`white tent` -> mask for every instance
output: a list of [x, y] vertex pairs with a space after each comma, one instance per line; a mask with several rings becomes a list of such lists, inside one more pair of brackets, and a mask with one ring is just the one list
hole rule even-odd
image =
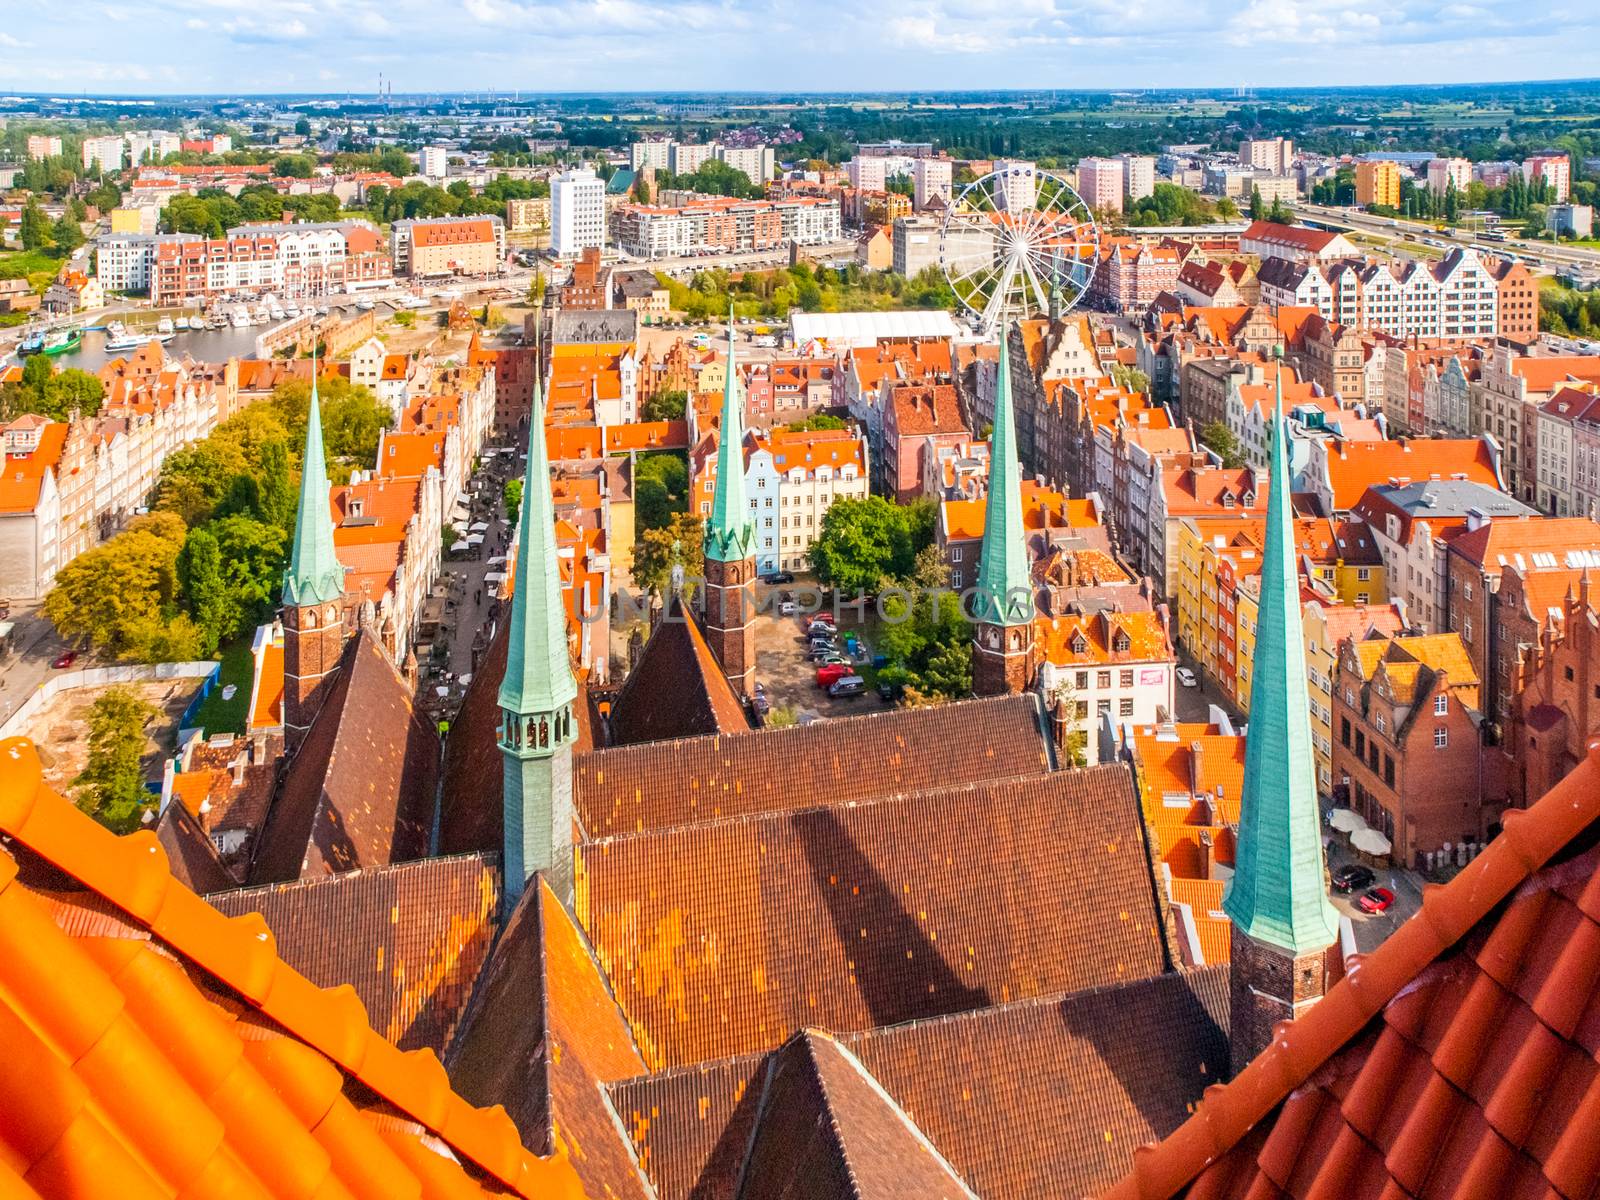
[[1329, 822], [1334, 829], [1344, 832], [1353, 833], [1369, 828], [1367, 824], [1360, 814], [1351, 809], [1339, 808], [1332, 812]]
[[1379, 831], [1371, 828], [1365, 828], [1352, 834], [1351, 843], [1357, 849], [1365, 853], [1376, 856], [1390, 854], [1392, 847], [1389, 839]]

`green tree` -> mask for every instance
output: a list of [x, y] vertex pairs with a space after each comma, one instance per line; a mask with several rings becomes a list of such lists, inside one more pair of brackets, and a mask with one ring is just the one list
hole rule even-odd
[[37, 197], [30, 197], [23, 209], [19, 224], [19, 238], [24, 249], [32, 251], [45, 247], [50, 242], [50, 223], [38, 202]]
[[242, 514], [234, 514], [211, 522], [207, 527], [216, 538], [221, 558], [223, 578], [228, 590], [229, 601], [237, 616], [235, 626], [222, 632], [223, 641], [264, 619], [270, 613], [280, 587], [290, 540], [287, 530]]
[[78, 196], [74, 196], [67, 202], [66, 211], [74, 222], [84, 222], [88, 220], [87, 207], [84, 200]]
[[644, 531], [668, 526], [675, 515], [687, 510], [689, 484], [687, 464], [683, 456], [678, 452], [662, 451], [643, 455], [636, 462], [634, 478], [637, 528], [641, 536]]
[[641, 413], [642, 419], [648, 421], [668, 421], [681, 419], [685, 416], [687, 401], [687, 393], [680, 389], [663, 389], [658, 391], [642, 406]]
[[1250, 219], [1254, 221], [1264, 220], [1266, 216], [1266, 205], [1257, 186], [1252, 185], [1248, 211]]
[[88, 204], [93, 206], [102, 213], [108, 213], [111, 209], [121, 206], [122, 196], [120, 189], [112, 182], [103, 182], [90, 191], [85, 198]]
[[632, 574], [636, 586], [658, 595], [664, 595], [671, 589], [674, 568], [681, 568], [686, 576], [698, 574], [703, 552], [704, 526], [699, 517], [688, 513], [679, 513], [664, 527], [647, 530], [639, 540], [634, 552]]
[[203, 527], [189, 532], [177, 561], [178, 578], [186, 603], [202, 635], [202, 651], [208, 656], [214, 653], [219, 643], [238, 622], [223, 576], [221, 554], [217, 539], [209, 529]]
[[119, 655], [130, 652], [139, 641], [138, 630], [159, 625], [175, 616], [178, 593], [177, 559], [187, 535], [181, 520], [170, 513], [154, 513], [134, 520], [124, 532], [74, 558], [57, 575], [54, 586], [46, 596], [43, 610], [61, 635], [69, 641], [85, 641]]
[[298, 503], [290, 472], [289, 453], [286, 439], [270, 439], [262, 448], [258, 476], [258, 490], [259, 510], [262, 520], [286, 531], [292, 528]]
[[811, 549], [809, 558], [821, 582], [847, 594], [876, 592], [886, 581], [906, 579], [914, 568], [918, 551], [932, 541], [933, 523], [937, 516], [930, 501], [901, 507], [880, 496], [835, 501], [824, 516], [819, 534]]
[[83, 416], [91, 416], [99, 411], [105, 390], [97, 377], [73, 367], [56, 374], [47, 356], [35, 355], [25, 361], [20, 379], [0, 386], [0, 419], [8, 420], [27, 413], [38, 414], [52, 420], [66, 420], [74, 411]]
[[1224, 467], [1232, 469], [1247, 465], [1241, 444], [1232, 430], [1220, 418], [1207, 424], [1200, 432], [1200, 441], [1219, 456]]
[[1150, 382], [1147, 374], [1137, 368], [1122, 364], [1113, 364], [1110, 371], [1112, 380], [1121, 388], [1131, 392], [1148, 393], [1150, 389]]
[[1239, 209], [1231, 198], [1224, 196], [1216, 202], [1215, 209], [1217, 216], [1224, 220], [1233, 220], [1239, 216]]
[[74, 781], [77, 806], [116, 833], [128, 833], [138, 828], [144, 811], [154, 805], [156, 797], [145, 788], [142, 761], [146, 742], [145, 727], [158, 712], [128, 687], [118, 686], [105, 689], [91, 705], [88, 721], [88, 751], [85, 767]]
[[787, 426], [788, 430], [796, 432], [845, 430], [848, 423], [841, 418], [825, 413], [817, 413], [809, 416], [803, 420], [791, 423]]
[[962, 610], [959, 597], [954, 593], [921, 591], [911, 603], [904, 596], [891, 596], [884, 601], [885, 622], [876, 649], [890, 659], [890, 664], [879, 673], [879, 680], [907, 689], [908, 702], [916, 703], [942, 699], [955, 699], [970, 695], [972, 685], [970, 659], [972, 628]]
[[69, 213], [65, 213], [52, 225], [52, 236], [57, 253], [63, 258], [67, 257], [85, 242], [81, 227]]
[[514, 477], [507, 480], [503, 488], [503, 503], [507, 519], [514, 522], [518, 519], [523, 493], [523, 479]]
[[[330, 376], [318, 380], [319, 401], [330, 479], [338, 484], [347, 480], [352, 468], [370, 469], [375, 465], [379, 435], [393, 423], [393, 413], [363, 385], [353, 385], [342, 376]], [[303, 445], [311, 389], [308, 382], [292, 381], [275, 388], [271, 401], [272, 408], [284, 424], [290, 444]]]

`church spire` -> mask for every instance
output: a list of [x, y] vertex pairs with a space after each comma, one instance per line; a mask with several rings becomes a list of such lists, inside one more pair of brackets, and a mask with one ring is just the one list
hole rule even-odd
[[1021, 692], [1031, 683], [1034, 602], [1021, 495], [1021, 474], [1017, 456], [1010, 372], [1009, 329], [1002, 328], [998, 356], [995, 409], [990, 449], [990, 476], [982, 548], [972, 603], [974, 623], [973, 690], [979, 696]]
[[723, 563], [750, 558], [754, 554], [755, 528], [750, 515], [744, 480], [742, 406], [740, 402], [735, 363], [735, 330], [733, 310], [730, 303], [725, 389], [721, 421], [717, 473], [712, 511], [705, 532], [705, 552], [707, 557]]
[[1280, 348], [1271, 439], [1266, 535], [1263, 557], [1235, 870], [1222, 904], [1233, 924], [1234, 999], [1233, 1044], [1236, 1068], [1269, 1044], [1273, 1024], [1295, 1016], [1325, 991], [1324, 952], [1339, 936], [1339, 917], [1326, 895], [1293, 518]]
[[530, 415], [528, 460], [520, 508], [514, 590], [505, 668], [498, 696], [501, 718], [498, 741], [503, 761], [503, 891], [508, 912], [535, 871], [548, 871], [556, 893], [570, 899], [572, 821], [571, 750], [577, 734], [572, 706], [578, 695], [569, 655], [565, 609], [554, 532], [554, 516], [540, 377], [536, 375]]
[[283, 580], [283, 604], [288, 607], [301, 607], [328, 603], [343, 595], [345, 569], [338, 559], [334, 547], [334, 528], [330, 508], [330, 487], [327, 474], [318, 395], [316, 350], [314, 344], [311, 362], [312, 378], [299, 500], [291, 557]]

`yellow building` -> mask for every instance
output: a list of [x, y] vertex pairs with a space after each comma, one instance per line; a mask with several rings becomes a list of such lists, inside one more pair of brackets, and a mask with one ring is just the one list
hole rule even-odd
[[1398, 165], [1391, 161], [1363, 161], [1356, 164], [1356, 196], [1358, 205], [1365, 207], [1374, 205], [1399, 208], [1401, 201], [1401, 172]]
[[1365, 605], [1339, 604], [1330, 599], [1310, 599], [1303, 604], [1303, 631], [1310, 696], [1314, 747], [1319, 789], [1324, 794], [1331, 794], [1332, 690], [1340, 643], [1347, 637], [1363, 640], [1373, 633], [1388, 637], [1401, 632], [1406, 628], [1402, 610], [1397, 605], [1383, 604]]
[[114, 234], [152, 234], [156, 232], [158, 213], [154, 206], [112, 208], [109, 214], [110, 232]]

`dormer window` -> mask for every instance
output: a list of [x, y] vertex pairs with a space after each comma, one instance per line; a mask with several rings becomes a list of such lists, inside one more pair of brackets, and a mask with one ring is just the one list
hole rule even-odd
[[1118, 630], [1113, 640], [1113, 649], [1119, 653], [1127, 653], [1131, 648], [1131, 641], [1125, 631]]
[[1075, 632], [1071, 640], [1071, 648], [1074, 654], [1080, 655], [1086, 653], [1088, 648], [1087, 642], [1081, 632]]

